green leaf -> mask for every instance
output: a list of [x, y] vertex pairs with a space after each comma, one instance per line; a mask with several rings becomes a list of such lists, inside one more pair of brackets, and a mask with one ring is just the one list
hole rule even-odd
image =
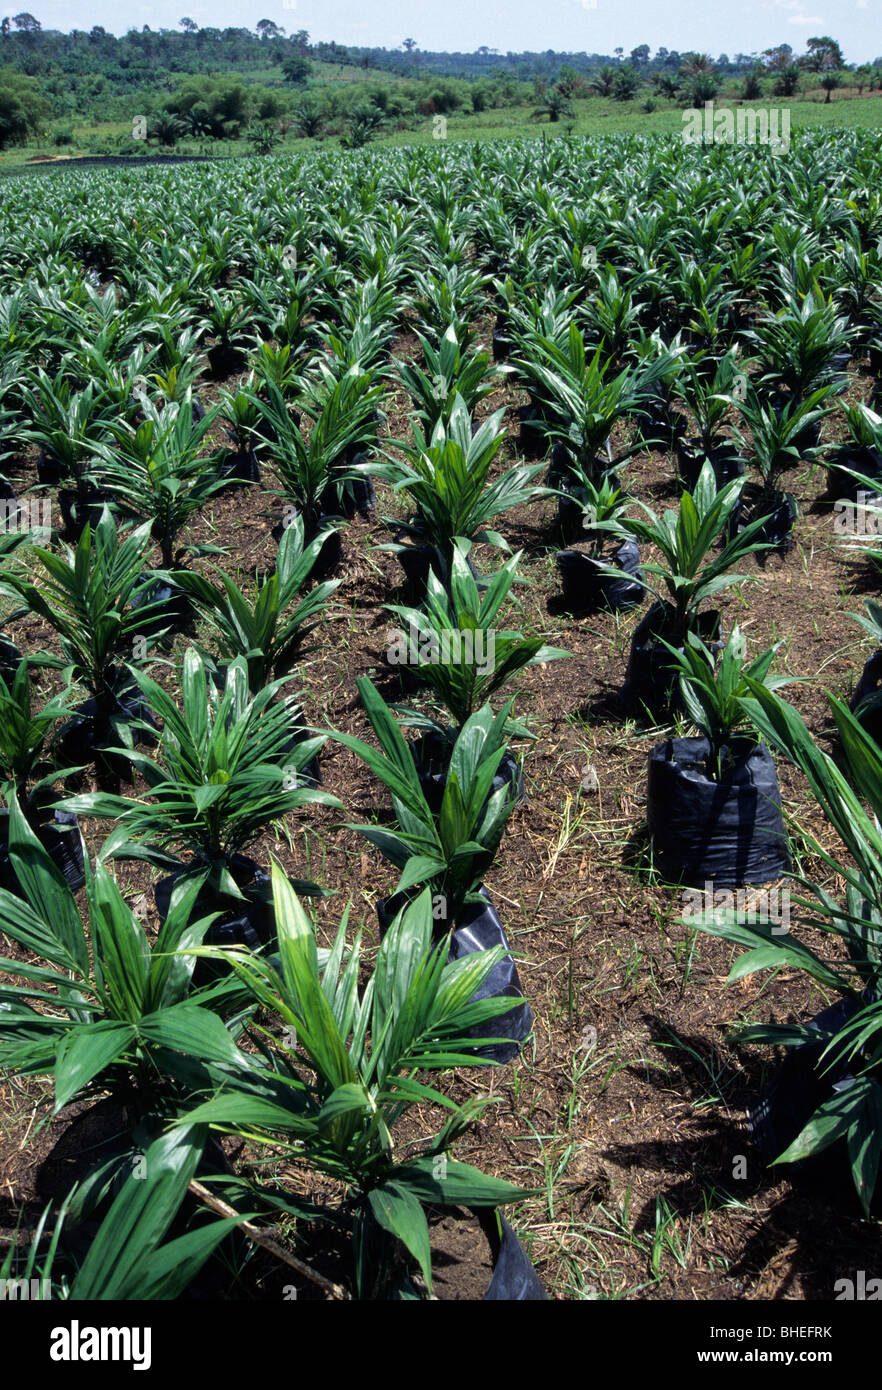
[[399, 1239], [418, 1262], [430, 1295], [432, 1290], [431, 1253], [428, 1225], [422, 1204], [407, 1186], [393, 1180], [388, 1180], [380, 1186], [372, 1189], [369, 1194], [369, 1201], [372, 1212], [379, 1225]]
[[870, 1219], [870, 1207], [877, 1182], [880, 1162], [882, 1158], [882, 1087], [875, 1080], [870, 1080], [856, 1120], [848, 1131], [848, 1152], [854, 1183], [866, 1217]]
[[56, 1113], [93, 1079], [123, 1055], [136, 1039], [136, 1030], [129, 1025], [104, 1020], [91, 1024], [77, 1026], [64, 1036], [58, 1046], [55, 1073], [55, 1108]]
[[856, 1123], [865, 1104], [871, 1087], [878, 1083], [859, 1079], [846, 1086], [817, 1108], [812, 1117], [796, 1138], [778, 1158], [773, 1161], [775, 1165], [797, 1161], [822, 1151], [846, 1135], [852, 1125]]

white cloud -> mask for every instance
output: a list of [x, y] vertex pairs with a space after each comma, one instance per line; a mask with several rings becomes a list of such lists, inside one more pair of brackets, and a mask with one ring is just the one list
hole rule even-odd
[[800, 26], [821, 26], [827, 23], [823, 17], [798, 14], [788, 17], [787, 23]]

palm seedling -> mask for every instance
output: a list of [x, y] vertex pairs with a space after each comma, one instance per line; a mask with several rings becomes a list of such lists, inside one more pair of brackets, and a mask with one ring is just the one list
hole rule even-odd
[[220, 586], [191, 571], [177, 571], [170, 576], [197, 603], [201, 618], [208, 623], [217, 640], [221, 656], [230, 661], [240, 656], [246, 662], [249, 691], [253, 697], [268, 683], [288, 675], [295, 663], [310, 649], [304, 646], [305, 639], [317, 626], [316, 620], [327, 611], [329, 600], [342, 580], [326, 581], [314, 586], [307, 594], [303, 591], [331, 529], [321, 532], [306, 545], [302, 517], [296, 515], [285, 529], [280, 542], [275, 571], [259, 579], [253, 599], [248, 598], [227, 574], [219, 573]]
[[672, 353], [662, 354], [637, 368], [624, 368], [616, 377], [607, 378], [608, 363], [603, 361], [599, 347], [589, 359], [581, 331], [571, 323], [564, 345], [535, 339], [532, 359], [517, 358], [513, 365], [531, 383], [531, 389], [547, 413], [547, 423], [542, 426], [548, 436], [559, 441], [563, 457], [553, 466], [553, 478], [565, 480], [573, 461], [596, 482], [605, 473], [619, 467], [628, 457], [646, 447], [647, 441], [642, 437], [612, 455], [608, 445], [614, 425], [631, 415], [645, 413], [651, 388], [666, 375], [677, 358]]
[[74, 1100], [106, 1095], [129, 1107], [129, 1119], [89, 1181], [94, 1201], [120, 1173], [129, 1172], [143, 1134], [156, 1135], [163, 1122], [180, 1110], [191, 1087], [194, 1062], [213, 1068], [216, 1081], [241, 1055], [220, 1014], [230, 1015], [250, 1001], [233, 981], [198, 990], [192, 986], [195, 958], [174, 953], [201, 944], [210, 919], [190, 921], [199, 886], [195, 881], [181, 889], [157, 937], [152, 937], [124, 899], [114, 878], [103, 865], [86, 866], [86, 907], [83, 921], [74, 894], [25, 818], [14, 793], [10, 797], [10, 859], [20, 886], [20, 897], [0, 888], [0, 929], [21, 951], [18, 959], [2, 957], [5, 984], [0, 985], [0, 1066], [11, 1075], [48, 1076], [54, 1079], [54, 1114]]
[[743, 702], [751, 693], [750, 681], [762, 684], [766, 689], [775, 690], [792, 681], [792, 677], [771, 674], [772, 663], [781, 643], [769, 647], [749, 664], [745, 664], [747, 645], [739, 626], [735, 624], [718, 658], [695, 633], [688, 633], [684, 646], [678, 650], [666, 643], [679, 674], [684, 710], [691, 722], [708, 742], [707, 770], [711, 779], [721, 781], [733, 759], [732, 738], [738, 732], [742, 747], [756, 745], [758, 738], [743, 727], [747, 718]]
[[63, 676], [68, 685], [82, 685], [90, 699], [79, 710], [80, 717], [62, 737], [63, 756], [78, 762], [97, 752], [102, 763], [101, 750], [122, 744], [130, 749], [143, 723], [141, 702], [132, 698], [132, 664], [146, 657], [151, 640], [144, 628], [162, 617], [161, 603], [133, 604], [143, 580], [145, 564], [150, 547], [149, 522], [120, 540], [112, 514], [106, 507], [96, 528], [86, 525], [75, 549], [65, 545], [61, 554], [35, 546], [32, 553], [43, 573], [36, 583], [20, 570], [10, 568], [3, 575], [3, 588], [24, 600], [29, 610], [44, 620], [57, 633], [63, 657]]
[[[381, 942], [368, 984], [358, 988], [363, 972], [360, 937], [347, 943], [348, 909], [329, 954], [318, 951], [315, 926], [277, 866], [271, 870], [280, 953], [277, 962], [227, 951], [210, 953], [228, 960], [268, 1017], [285, 1025], [287, 1042], [280, 1045], [265, 1029], [261, 1045], [266, 1061], [254, 1056], [223, 1089], [190, 1112], [183, 1123], [205, 1124], [290, 1154], [343, 1186], [339, 1206], [325, 1202], [318, 1213], [352, 1237], [354, 1263], [352, 1283], [357, 1298], [419, 1298], [412, 1274], [418, 1272], [432, 1295], [432, 1260], [427, 1207], [458, 1204], [491, 1211], [530, 1194], [453, 1158], [449, 1150], [489, 1102], [485, 1099], [459, 1105], [425, 1082], [423, 1074], [477, 1063], [475, 1032], [493, 1035], [493, 1019], [511, 1007], [512, 999], [472, 999], [502, 954], [500, 947], [453, 961], [433, 941], [432, 905], [427, 891], [398, 915]], [[417, 1154], [401, 1151], [395, 1128], [413, 1107], [437, 1104], [449, 1112], [446, 1122]], [[249, 1183], [248, 1204], [289, 1205]]]
[[805, 398], [791, 398], [778, 410], [761, 400], [755, 388], [749, 386], [743, 401], [739, 402], [742, 420], [750, 429], [750, 442], [736, 425], [734, 431], [744, 454], [753, 464], [760, 476], [759, 483], [749, 482], [744, 485], [737, 523], [765, 518], [764, 536], [788, 549], [791, 543], [789, 535], [796, 512], [795, 499], [780, 488], [781, 475], [803, 460], [811, 460], [818, 455], [819, 447], [803, 444], [807, 432], [813, 431], [828, 412], [824, 406], [830, 389], [822, 386]]
[[[410, 663], [454, 722], [451, 728], [427, 716], [408, 711], [405, 722], [428, 733], [430, 745], [440, 750], [445, 771], [452, 746], [465, 723], [519, 671], [529, 666], [567, 657], [570, 653], [544, 645], [541, 638], [525, 637], [520, 632], [496, 630], [494, 622], [516, 579], [520, 552], [510, 558], [495, 574], [488, 576], [482, 593], [467, 562], [469, 544], [460, 541], [455, 548], [449, 589], [445, 588], [432, 570], [429, 574], [425, 603], [421, 609], [387, 604], [402, 624], [390, 649], [390, 659]], [[524, 725], [510, 721], [506, 733], [532, 737]]]
[[714, 544], [724, 532], [737, 506], [744, 481], [737, 478], [718, 490], [710, 463], [705, 462], [693, 492], [683, 491], [678, 512], [666, 511], [661, 517], [643, 502], [637, 503], [644, 515], [623, 517], [621, 525], [646, 546], [654, 545], [661, 554], [662, 562], [644, 562], [643, 569], [657, 580], [655, 585], [645, 581], [643, 586], [656, 597], [652, 628], [654, 634], [679, 649], [690, 631], [701, 637], [699, 606], [719, 591], [744, 580], [744, 575], [730, 573], [732, 566], [742, 561], [748, 554], [768, 547], [768, 543], [757, 538], [763, 520], [757, 520], [727, 541], [717, 553], [713, 553]]
[[827, 888], [801, 877], [797, 879], [805, 896], [790, 895], [790, 916], [797, 910], [801, 924], [843, 945], [846, 952], [816, 951], [793, 932], [718, 910], [690, 918], [690, 925], [749, 949], [733, 964], [729, 979], [736, 982], [762, 969], [802, 969], [822, 987], [841, 996], [840, 1002], [808, 1024], [753, 1024], [737, 1029], [736, 1041], [800, 1049], [790, 1061], [785, 1111], [777, 1114], [774, 1090], [762, 1108], [756, 1137], [766, 1157], [776, 1165], [813, 1157], [841, 1140], [863, 1213], [869, 1216], [880, 1160], [879, 1134], [882, 1130], [882, 844], [878, 823], [882, 812], [882, 786], [878, 747], [844, 705], [832, 696], [828, 697], [845, 758], [843, 767], [820, 749], [798, 713], [777, 695], [751, 679], [751, 695], [743, 705], [762, 736], [802, 771], [820, 808], [847, 850], [846, 856], [808, 835], [809, 848], [844, 885], [844, 898], [835, 899]]
[[157, 363], [159, 371], [152, 373], [150, 379], [166, 405], [175, 403], [181, 406], [191, 406], [195, 415], [200, 415], [202, 407], [195, 404], [194, 391], [202, 365], [202, 355], [198, 347], [199, 332], [196, 327], [186, 328], [175, 337], [169, 327], [162, 327], [158, 335], [157, 352]]
[[[882, 735], [882, 722], [879, 715], [882, 710], [882, 605], [872, 599], [865, 599], [865, 614], [849, 614], [874, 640], [878, 648], [868, 659], [852, 696], [849, 709], [878, 744]], [[882, 551], [869, 551], [877, 564], [882, 564]], [[879, 513], [874, 518], [879, 524]]]
[[[245, 390], [241, 388], [220, 393], [220, 416], [233, 448], [226, 455], [221, 465], [223, 474], [234, 477], [241, 482], [260, 482], [258, 452], [263, 444], [258, 435], [261, 413], [252, 396], [247, 395]], [[248, 390], [253, 391], [255, 374], [251, 373], [246, 384]]]
[[100, 496], [101, 473], [111, 457], [112, 427], [119, 423], [119, 417], [111, 413], [99, 390], [91, 383], [80, 392], [72, 392], [69, 384], [60, 374], [53, 382], [40, 367], [34, 377], [35, 389], [27, 396], [34, 423], [22, 434], [24, 438], [39, 445], [41, 450], [38, 472], [42, 482], [53, 482], [61, 478], [70, 478], [74, 484], [73, 490], [63, 492], [61, 500], [67, 512], [71, 530], [76, 533], [90, 514], [89, 508]]
[[[82, 882], [82, 858], [77, 835], [58, 831], [64, 820], [59, 812], [52, 816], [51, 805], [56, 798], [52, 790], [55, 783], [80, 769], [59, 767], [50, 754], [50, 741], [58, 722], [70, 714], [69, 700], [65, 695], [47, 700], [40, 708], [36, 708], [27, 659], [23, 659], [9, 682], [0, 677], [0, 776], [4, 800], [8, 803], [14, 795], [29, 825], [62, 860], [65, 849], [73, 853], [72, 876]], [[0, 837], [0, 869], [9, 887], [8, 862], [8, 834]], [[0, 823], [7, 829], [8, 812], [0, 813]]]
[[683, 369], [683, 357], [686, 350], [681, 343], [679, 335], [666, 345], [658, 331], [646, 335], [640, 330], [631, 343], [631, 351], [639, 367], [661, 359], [664, 365], [662, 375], [648, 388], [646, 402], [646, 416], [639, 425], [648, 446], [655, 442], [665, 445], [677, 441], [687, 430], [687, 421], [684, 415], [674, 409], [672, 404]]
[[258, 404], [263, 405], [272, 384], [285, 400], [293, 396], [299, 384], [296, 361], [293, 359], [290, 345], [284, 343], [275, 349], [270, 342], [261, 342], [251, 360], [252, 377], [257, 380], [249, 380], [249, 393], [261, 398]]
[[[562, 530], [571, 547], [556, 553], [556, 565], [561, 574], [564, 600], [575, 611], [602, 605], [615, 609], [627, 608], [641, 602], [643, 591], [638, 578], [639, 548], [624, 522], [632, 502], [616, 484], [614, 476], [607, 473], [598, 485], [578, 467], [573, 467], [573, 482], [558, 504]], [[605, 542], [612, 542], [610, 551], [604, 555]]]
[[[213, 1250], [239, 1222], [236, 1216], [206, 1222], [171, 1239], [164, 1239], [188, 1197], [189, 1186], [198, 1173], [208, 1134], [205, 1126], [187, 1126], [151, 1140], [151, 1129], [138, 1123], [134, 1132], [134, 1145], [117, 1164], [119, 1189], [81, 1262], [66, 1245], [65, 1222], [70, 1226], [95, 1212], [95, 1192], [114, 1188], [102, 1164], [93, 1179], [74, 1187], [60, 1207], [46, 1253], [39, 1251], [50, 1209], [42, 1215], [26, 1253], [13, 1244], [0, 1267], [0, 1278], [11, 1281], [37, 1279], [59, 1299], [126, 1301], [133, 1299], [168, 1300], [182, 1296]], [[146, 1351], [133, 1360], [137, 1369], [149, 1366]]]
[[791, 297], [778, 313], [769, 312], [760, 319], [756, 329], [748, 334], [754, 345], [754, 353], [761, 371], [760, 382], [789, 393], [795, 401], [801, 401], [823, 385], [829, 385], [834, 376], [838, 360], [847, 355], [847, 349], [852, 337], [847, 318], [837, 314], [834, 305], [816, 288], [803, 296], [801, 302]]
[[621, 361], [631, 339], [639, 333], [639, 321], [645, 310], [645, 303], [639, 299], [635, 300], [635, 292], [641, 287], [642, 275], [635, 275], [624, 289], [613, 266], [607, 263], [605, 269], [597, 272], [595, 290], [590, 307], [592, 329], [612, 359]]
[[[233, 480], [220, 472], [220, 456], [217, 450], [205, 451], [207, 435], [217, 415], [217, 407], [197, 421], [190, 401], [168, 403], [160, 409], [145, 400], [144, 409], [146, 418], [133, 435], [119, 432], [117, 452], [105, 466], [102, 475], [105, 486], [127, 512], [148, 523], [149, 533], [160, 548], [162, 568], [170, 569], [183, 552], [175, 543], [191, 517], [212, 497]], [[206, 553], [205, 549], [191, 545], [183, 548], [191, 554]]]
[[[545, 490], [532, 484], [542, 465], [518, 465], [507, 470], [490, 483], [488, 473], [504, 439], [503, 409], [492, 413], [473, 434], [470, 412], [462, 399], [455, 396], [447, 425], [439, 421], [428, 440], [414, 427], [415, 446], [402, 445], [406, 460], [392, 458], [371, 464], [371, 471], [407, 496], [416, 511], [407, 520], [391, 521], [401, 533], [429, 551], [425, 571], [430, 563], [443, 583], [450, 575], [457, 538], [508, 548], [502, 536], [487, 527], [489, 521], [514, 507], [547, 495]], [[414, 556], [413, 548], [397, 542], [381, 548], [403, 555], [403, 562]]]
[[375, 439], [376, 425], [373, 414], [381, 389], [368, 374], [356, 367], [349, 370], [328, 390], [305, 401], [303, 410], [313, 421], [308, 442], [290, 414], [283, 396], [276, 384], [268, 379], [265, 383], [266, 401], [247, 393], [260, 407], [262, 422], [258, 432], [267, 440], [281, 485], [279, 494], [302, 516], [305, 538], [311, 541], [323, 527], [325, 518], [341, 511], [344, 485], [347, 479], [358, 474], [344, 462], [346, 454]]
[[427, 335], [436, 339], [439, 345], [444, 334], [452, 327], [463, 352], [470, 348], [475, 336], [474, 322], [480, 312], [480, 307], [489, 284], [489, 278], [469, 264], [447, 266], [439, 273], [418, 273], [415, 277], [416, 292], [413, 303], [419, 325]]
[[[269, 682], [253, 696], [249, 691], [247, 660], [239, 656], [228, 665], [222, 692], [211, 679], [204, 660], [192, 647], [185, 652], [181, 681], [181, 708], [164, 688], [140, 671], [134, 674], [146, 700], [163, 722], [157, 760], [142, 754], [131, 755], [148, 788], [142, 797], [126, 798], [99, 793], [67, 799], [62, 806], [73, 813], [115, 817], [118, 823], [104, 846], [103, 856], [139, 858], [180, 875], [183, 870], [202, 874], [211, 903], [244, 898], [236, 879], [242, 850], [287, 812], [309, 804], [341, 805], [335, 797], [302, 784], [298, 774], [324, 743], [324, 737], [297, 739], [299, 708], [293, 695], [282, 693], [285, 680]], [[301, 892], [321, 892], [313, 883], [298, 883]], [[171, 850], [190, 856], [188, 864]]]
[[208, 292], [209, 306], [200, 325], [203, 332], [215, 340], [207, 353], [212, 372], [218, 377], [226, 376], [241, 366], [245, 350], [253, 338], [250, 329], [251, 320], [247, 309], [240, 299], [230, 293], [223, 293], [213, 289]]
[[412, 400], [423, 429], [430, 435], [438, 423], [448, 424], [455, 399], [458, 395], [470, 412], [495, 389], [487, 352], [467, 352], [461, 348], [452, 324], [445, 332], [437, 349], [425, 338], [419, 334], [426, 371], [414, 363], [396, 363], [399, 375]]
[[724, 264], [718, 263], [701, 263], [676, 252], [677, 268], [669, 283], [669, 293], [688, 341], [706, 351], [712, 350], [723, 332], [730, 327], [734, 307], [737, 300], [737, 291], [731, 287]]
[[828, 494], [837, 499], [854, 500], [858, 487], [869, 479], [873, 482], [872, 492], [878, 492], [880, 485], [877, 480], [882, 476], [882, 417], [862, 402], [853, 405], [843, 405], [842, 410], [849, 437], [834, 452], [832, 458], [824, 459], [828, 473]]
[[330, 736], [355, 752], [390, 792], [398, 826], [393, 830], [371, 825], [350, 825], [373, 844], [402, 872], [395, 893], [406, 893], [419, 885], [430, 885], [447, 923], [455, 924], [466, 905], [483, 902], [479, 888], [492, 863], [517, 798], [506, 783], [493, 790], [493, 782], [506, 751], [504, 740], [513, 703], [511, 699], [495, 716], [487, 704], [466, 720], [453, 743], [439, 811], [433, 812], [426, 799], [415, 759], [390, 711], [368, 677], [357, 680], [358, 691], [382, 751], [353, 736], [333, 731]]
[[728, 572], [751, 552], [767, 549], [770, 542], [759, 538], [765, 519], [761, 517], [727, 539], [720, 550], [712, 552], [716, 541], [731, 528], [744, 480], [736, 478], [718, 491], [710, 461], [705, 462], [693, 492], [683, 492], [677, 512], [667, 511], [660, 517], [643, 502], [638, 503], [644, 515], [624, 517], [621, 524], [645, 546], [655, 545], [662, 561], [643, 560], [642, 573], [631, 576], [656, 597], [655, 601], [635, 631], [632, 640], [624, 692], [625, 702], [631, 706], [644, 705], [652, 715], [669, 714], [676, 705], [676, 670], [671, 664], [669, 648], [682, 649], [690, 632], [712, 645], [718, 642], [720, 620], [718, 610], [700, 610], [700, 605], [722, 589], [743, 581], [746, 576]]
[[710, 459], [719, 487], [742, 473], [745, 467], [737, 445], [722, 432], [734, 392], [739, 400], [747, 389], [747, 379], [739, 362], [737, 348], [731, 348], [716, 364], [710, 376], [703, 370], [701, 362], [688, 364], [681, 373], [678, 385], [679, 395], [690, 410], [697, 427], [697, 436], [680, 442], [677, 452], [681, 471], [688, 487], [693, 487], [705, 459]]

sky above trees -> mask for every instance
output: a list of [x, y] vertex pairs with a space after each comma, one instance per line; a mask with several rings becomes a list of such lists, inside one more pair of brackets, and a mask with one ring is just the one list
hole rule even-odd
[[626, 55], [639, 44], [712, 54], [760, 51], [786, 41], [799, 53], [811, 35], [831, 34], [839, 40], [847, 62], [862, 62], [882, 55], [882, 0], [753, 0], [726, 5], [699, 0], [679, 0], [675, 6], [658, 0], [546, 0], [540, 5], [531, 0], [448, 0], [443, 6], [414, 5], [412, 0], [383, 0], [380, 5], [366, 6], [359, 0], [231, 0], [204, 0], [196, 4], [181, 0], [134, 0], [122, 7], [117, 0], [49, 0], [32, 9], [45, 28], [89, 30], [96, 23], [119, 35], [131, 27], [176, 28], [184, 15], [203, 27], [249, 26], [252, 30], [261, 18], [268, 18], [290, 32], [306, 28], [314, 41], [336, 41], [345, 45], [397, 47], [410, 35], [425, 49], [472, 52], [482, 44], [504, 51], [584, 51], [610, 54], [620, 46]]

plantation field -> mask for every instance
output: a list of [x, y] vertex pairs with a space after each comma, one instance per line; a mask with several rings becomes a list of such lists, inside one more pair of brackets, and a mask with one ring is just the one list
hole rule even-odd
[[[596, 96], [573, 101], [573, 113], [555, 123], [535, 118], [536, 101], [476, 112], [456, 112], [447, 117], [442, 139], [453, 142], [507, 139], [546, 139], [564, 134], [575, 138], [614, 135], [664, 136], [679, 141], [684, 127], [682, 103], [656, 98], [656, 109], [644, 112], [641, 99], [627, 102]], [[789, 112], [792, 133], [817, 129], [877, 129], [882, 122], [882, 95], [843, 88], [829, 104], [820, 93], [791, 98], [770, 97], [759, 101], [734, 101], [724, 94], [714, 102], [715, 109]], [[71, 125], [72, 142], [60, 149], [50, 140], [32, 140], [24, 147], [11, 147], [0, 152], [0, 172], [19, 172], [40, 159], [64, 165], [65, 160], [98, 155], [140, 155], [147, 152], [141, 142], [131, 139], [132, 120]], [[426, 115], [411, 128], [390, 128], [379, 132], [373, 142], [382, 147], [434, 145], [440, 141], [435, 117]], [[249, 140], [202, 141], [182, 138], [169, 153], [227, 158], [250, 154]], [[332, 89], [369, 83], [371, 74], [359, 69], [327, 69], [318, 64], [316, 78]], [[324, 145], [337, 145], [333, 136], [323, 135], [316, 141], [289, 130], [280, 148], [286, 153], [302, 155]], [[387, 74], [383, 80], [393, 90], [403, 82]]]
[[[798, 679], [780, 693], [848, 774], [826, 692], [847, 703], [876, 640], [852, 620], [879, 591], [879, 566], [841, 534], [826, 471], [846, 447], [868, 467], [882, 443], [876, 376], [882, 348], [881, 169], [876, 98], [829, 105], [794, 101], [791, 151], [682, 146], [679, 109], [642, 114], [612, 102], [582, 102], [569, 138], [479, 143], [527, 131], [505, 111], [449, 122], [447, 143], [420, 132], [352, 154], [323, 150], [170, 169], [71, 171], [7, 182], [0, 208], [0, 467], [18, 499], [49, 498], [52, 532], [45, 566], [30, 534], [0, 554], [4, 640], [56, 663], [31, 668], [32, 704], [74, 691], [46, 720], [46, 748], [24, 777], [0, 739], [5, 804], [41, 779], [78, 817], [88, 858], [117, 878], [123, 908], [91, 886], [75, 893], [117, 987], [91, 984], [74, 1008], [64, 990], [70, 954], [52, 954], [1, 889], [0, 1064], [0, 1261], [99, 1162], [110, 1165], [59, 1249], [53, 1279], [100, 1278], [85, 1253], [133, 1157], [172, 1121], [195, 1113], [227, 1132], [199, 1179], [336, 1285], [365, 1296], [340, 1237], [314, 1225], [311, 1203], [343, 1210], [364, 1174], [330, 1122], [312, 1093], [297, 1100], [326, 1145], [244, 1105], [231, 1122], [218, 1101], [248, 1061], [264, 1101], [283, 1074], [296, 1092], [321, 1049], [302, 974], [284, 1012], [265, 995], [180, 994], [212, 1017], [185, 1033], [160, 1022], [170, 991], [121, 999], [151, 953], [169, 946], [152, 890], [176, 862], [204, 853], [216, 909], [230, 912], [231, 845], [196, 831], [235, 785], [246, 830], [233, 848], [330, 892], [307, 901], [319, 948], [331, 948], [346, 903], [348, 945], [361, 930], [360, 988], [378, 963], [405, 972], [409, 947], [382, 957], [376, 905], [400, 884], [390, 839], [417, 832], [358, 749], [332, 736], [316, 751], [322, 791], [337, 802], [285, 800], [293, 728], [379, 742], [365, 707], [366, 676], [400, 720], [401, 705], [449, 726], [464, 722], [413, 674], [386, 659], [397, 603], [417, 610], [390, 542], [430, 545], [442, 592], [453, 585], [455, 537], [466, 536], [478, 575], [491, 576], [515, 553], [516, 581], [493, 627], [537, 638], [533, 653], [488, 700], [530, 729], [502, 731], [522, 767], [526, 796], [493, 827], [465, 810], [407, 882], [453, 891], [452, 836], [471, 890], [484, 883], [512, 948], [534, 1029], [515, 1059], [498, 1066], [447, 1065], [432, 1026], [399, 1069], [433, 1090], [382, 1089], [353, 1112], [351, 1146], [388, 1106], [369, 1186], [384, 1164], [448, 1152], [433, 1140], [457, 1104], [448, 1159], [531, 1194], [504, 1208], [550, 1299], [830, 1300], [839, 1277], [882, 1277], [875, 1206], [858, 1198], [846, 1158], [833, 1181], [762, 1163], [745, 1120], [786, 1049], [730, 1039], [732, 1025], [803, 1025], [844, 991], [817, 982], [797, 956], [773, 956], [728, 984], [742, 946], [685, 921], [683, 889], [660, 878], [646, 831], [648, 753], [658, 742], [694, 731], [682, 711], [654, 721], [621, 699], [632, 635], [653, 599], [625, 612], [566, 608], [555, 555], [567, 544], [546, 469], [589, 511], [611, 459], [623, 494], [614, 524], [682, 505], [675, 419], [703, 457], [735, 449], [765, 513], [789, 494], [798, 507], [790, 545], [739, 556], [736, 582], [704, 595], [725, 639], [737, 623], [752, 660], [776, 643], [775, 669]], [[343, 551], [322, 570], [305, 563], [292, 604], [314, 595], [313, 631], [274, 664], [244, 629], [224, 636], [197, 581], [191, 623], [161, 644], [121, 599], [99, 656], [96, 616], [116, 591], [93, 554], [93, 590], [70, 568], [67, 597], [45, 598], [87, 515], [93, 541], [105, 499], [119, 532], [101, 531], [114, 556], [131, 540], [134, 571], [228, 577], [248, 598], [281, 561], [294, 513], [310, 539], [339, 524]], [[193, 648], [239, 701], [237, 717], [264, 751], [231, 772], [226, 745], [168, 795], [143, 761], [128, 785], [95, 752], [51, 744], [77, 701], [131, 689], [133, 670], [155, 681], [144, 695], [166, 732], [140, 755], [173, 766], [161, 693], [186, 710], [195, 737], [218, 701], [183, 662]], [[880, 880], [844, 846], [798, 767], [776, 758], [794, 871], [843, 902], [847, 873], [862, 875], [867, 921], [878, 925]], [[207, 1297], [241, 1300], [322, 1297], [322, 1290], [240, 1233], [201, 1274]], [[848, 932], [827, 934], [793, 901], [791, 935], [846, 975]], [[878, 979], [878, 944], [869, 931], [851, 996]], [[223, 468], [255, 448], [260, 480], [232, 488]], [[373, 475], [377, 504], [361, 512], [345, 500], [364, 473]], [[78, 1074], [62, 1037], [89, 1026]], [[114, 859], [123, 826], [146, 854]], [[163, 811], [128, 821], [118, 796]], [[112, 1022], [135, 1031], [98, 1056]], [[641, 562], [665, 566], [662, 551], [641, 539]], [[449, 1297], [481, 1296], [454, 1277]], [[878, 1084], [867, 1052], [851, 1061]], [[20, 973], [50, 960], [54, 977]], [[235, 677], [215, 668], [242, 655]], [[868, 772], [857, 793], [874, 806]]]

